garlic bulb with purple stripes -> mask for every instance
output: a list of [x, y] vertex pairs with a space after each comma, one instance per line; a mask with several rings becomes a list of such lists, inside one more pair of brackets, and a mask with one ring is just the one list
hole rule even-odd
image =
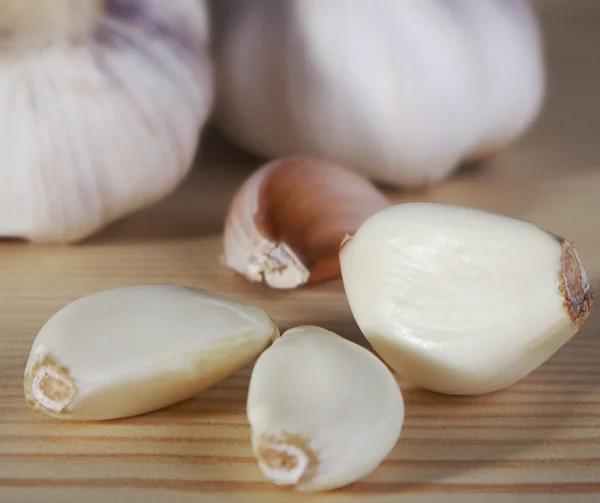
[[38, 242], [72, 242], [86, 238], [114, 220], [157, 201], [172, 191], [189, 171], [196, 149], [199, 135], [211, 109], [213, 97], [212, 67], [207, 50], [209, 27], [206, 5], [201, 0], [44, 0], [0, 0], [0, 121], [0, 237], [16, 237]]

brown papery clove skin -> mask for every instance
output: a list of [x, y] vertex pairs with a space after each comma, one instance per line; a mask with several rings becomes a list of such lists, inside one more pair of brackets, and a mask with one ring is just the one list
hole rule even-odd
[[252, 281], [262, 282], [274, 288], [294, 288], [304, 284], [312, 284], [340, 276], [339, 251], [340, 244], [346, 235], [353, 234], [367, 218], [389, 206], [389, 200], [367, 179], [336, 164], [312, 157], [295, 157], [276, 160], [265, 165], [249, 177], [235, 195], [227, 215], [224, 240], [224, 261], [226, 265], [242, 274]]

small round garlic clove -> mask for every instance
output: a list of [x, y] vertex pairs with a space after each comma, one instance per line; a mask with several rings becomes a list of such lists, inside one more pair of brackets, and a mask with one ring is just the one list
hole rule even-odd
[[289, 330], [258, 358], [251, 377], [247, 406], [247, 413], [252, 431], [252, 448], [263, 475], [277, 485], [292, 486], [299, 491], [322, 491], [334, 489], [353, 483], [376, 469], [397, 443], [401, 432], [404, 418], [404, 403], [398, 384], [389, 369], [371, 352], [322, 328], [307, 326]]
[[344, 235], [354, 232], [366, 218], [389, 206], [387, 199], [366, 179], [341, 167], [316, 158], [297, 157], [281, 159], [267, 164], [250, 176], [235, 195], [227, 215], [224, 233], [224, 264], [254, 282], [262, 282], [273, 288], [290, 289], [309, 283], [313, 283], [340, 276], [338, 251], [340, 242]]
[[483, 394], [504, 388], [520, 380], [546, 361], [582, 327], [592, 307], [593, 294], [581, 261], [571, 243], [539, 228], [532, 223], [469, 208], [423, 203], [412, 203], [394, 206], [368, 219], [353, 236], [343, 242], [340, 257], [343, 281], [351, 309], [358, 324], [379, 355], [400, 374], [425, 388], [448, 394]]
[[24, 381], [26, 400], [32, 408], [57, 418], [81, 420], [103, 420], [132, 416], [156, 410], [192, 397], [223, 379], [257, 356], [280, 333], [271, 318], [262, 310], [209, 292], [186, 287], [163, 285], [152, 285], [119, 288], [95, 293], [73, 302], [54, 315], [43, 327], [34, 341], [26, 367]]

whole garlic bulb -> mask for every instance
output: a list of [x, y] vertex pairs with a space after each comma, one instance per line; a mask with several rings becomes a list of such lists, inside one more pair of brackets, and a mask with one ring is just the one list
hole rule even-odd
[[216, 116], [223, 130], [243, 147], [267, 156], [312, 155], [345, 165], [378, 181], [400, 186], [415, 186], [444, 179], [461, 161], [477, 159], [493, 154], [520, 136], [533, 122], [543, 102], [545, 82], [542, 42], [535, 17], [526, 0], [332, 0], [289, 0], [281, 3], [268, 0], [216, 0], [214, 4], [218, 93]]
[[0, 0], [0, 109], [3, 119], [0, 141], [0, 237], [18, 237], [39, 242], [67, 242], [80, 240], [99, 230], [109, 222], [157, 201], [172, 191], [186, 175], [194, 157], [200, 131], [212, 107], [213, 95], [213, 71], [208, 52], [209, 23], [205, 2], [198, 0], [44, 0]]

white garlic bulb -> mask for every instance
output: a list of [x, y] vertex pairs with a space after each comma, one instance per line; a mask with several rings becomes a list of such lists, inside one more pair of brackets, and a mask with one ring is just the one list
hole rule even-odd
[[520, 136], [533, 122], [543, 102], [545, 81], [542, 43], [536, 19], [526, 0], [289, 0], [278, 2], [267, 0], [217, 0], [213, 3], [215, 23], [218, 97], [216, 115], [223, 130], [242, 147], [266, 156], [313, 155], [347, 166], [377, 181], [400, 186], [413, 186], [437, 181], [448, 175], [461, 161], [490, 156]]
[[352, 312], [360, 328], [380, 356], [401, 375], [424, 387], [441, 393], [471, 395], [493, 392], [514, 384], [540, 366], [582, 328], [592, 308], [594, 295], [581, 260], [571, 243], [528, 222], [469, 208], [425, 203], [409, 203], [391, 207], [366, 220], [353, 237], [348, 237], [342, 245], [340, 260], [344, 285]]
[[294, 487], [297, 491], [324, 491], [342, 487], [358, 480], [375, 470], [395, 446], [401, 433], [404, 419], [404, 404], [400, 389], [393, 375], [383, 363], [369, 351], [322, 328], [311, 326], [290, 329], [259, 357], [253, 370], [248, 394], [247, 413], [252, 431], [252, 447], [262, 473], [275, 484]]
[[208, 52], [209, 23], [205, 3], [200, 0], [43, 0], [0, 0], [0, 109], [2, 117], [0, 140], [0, 237], [17, 237], [39, 242], [65, 242], [81, 240], [99, 230], [108, 223], [161, 199], [173, 190], [188, 172], [195, 154], [199, 133], [211, 110], [214, 90], [212, 65]]

